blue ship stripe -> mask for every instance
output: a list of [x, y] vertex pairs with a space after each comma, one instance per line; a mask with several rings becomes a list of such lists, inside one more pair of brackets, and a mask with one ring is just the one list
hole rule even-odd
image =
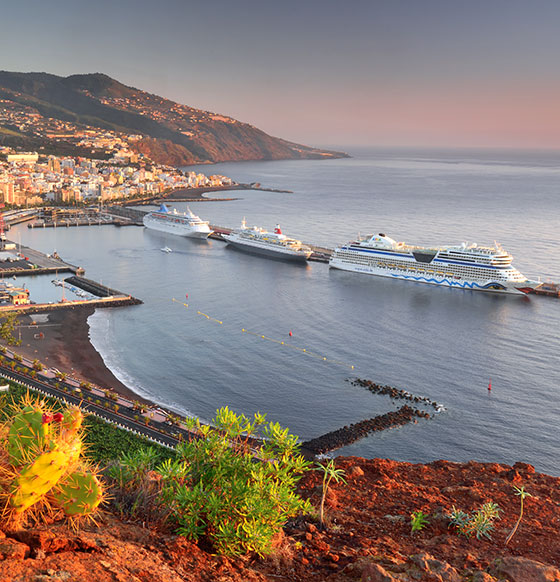
[[447, 279], [447, 278], [441, 280], [433, 278], [419, 277], [405, 275], [391, 274], [391, 276], [396, 278], [411, 279], [417, 281], [423, 281], [429, 283], [433, 282], [434, 283], [442, 285], [442, 284], [446, 283], [450, 286], [457, 286], [463, 288], [467, 288], [472, 289], [476, 288], [481, 289], [487, 289], [493, 286], [497, 286], [502, 289], [506, 289], [505, 286], [497, 282], [492, 282], [485, 285], [480, 285], [474, 282], [459, 282]]

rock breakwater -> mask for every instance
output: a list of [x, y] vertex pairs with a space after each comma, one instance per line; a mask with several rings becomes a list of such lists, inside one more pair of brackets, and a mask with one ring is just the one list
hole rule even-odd
[[398, 410], [390, 412], [346, 426], [311, 440], [305, 442], [301, 444], [302, 450], [315, 454], [322, 454], [348, 445], [367, 436], [371, 433], [407, 424], [414, 421], [419, 418], [430, 419], [430, 413], [405, 405]]
[[353, 385], [362, 386], [374, 394], [387, 395], [394, 400], [405, 400], [417, 404], [422, 404], [434, 408], [436, 412], [441, 412], [445, 410], [444, 406], [426, 397], [418, 396], [412, 394], [405, 390], [396, 388], [388, 385], [379, 385], [370, 380], [358, 378], [349, 378], [348, 381]]

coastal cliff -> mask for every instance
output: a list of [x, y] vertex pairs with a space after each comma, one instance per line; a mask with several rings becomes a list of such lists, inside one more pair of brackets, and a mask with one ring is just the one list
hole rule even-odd
[[[0, 121], [0, 145], [69, 153], [74, 149], [81, 156], [92, 155], [81, 142], [74, 139], [77, 135], [97, 130], [113, 131], [125, 140], [132, 135], [127, 146], [158, 163], [178, 166], [199, 163], [211, 163], [227, 161], [295, 159], [321, 159], [348, 157], [346, 153], [323, 150], [291, 142], [271, 136], [253, 126], [225, 115], [196, 109], [126, 85], [100, 73], [62, 77], [45, 73], [24, 73], [0, 71], [0, 95], [4, 111]], [[93, 151], [98, 158], [108, 154], [101, 138]]]
[[[75, 533], [62, 525], [0, 533], [0, 579], [4, 581], [54, 580], [159, 582], [230, 581], [234, 582], [283, 580], [294, 581], [435, 582], [560, 581], [560, 479], [535, 472], [531, 465], [516, 463], [513, 467], [494, 463], [457, 463], [439, 461], [428, 464], [413, 464], [379, 459], [337, 458], [337, 467], [344, 470], [347, 483], [331, 484], [326, 500], [327, 528], [322, 530], [315, 517], [309, 516], [288, 523], [278, 540], [276, 553], [269, 558], [248, 557], [228, 559], [155, 527], [147, 521], [133, 523], [120, 521], [116, 515], [106, 511], [97, 523]], [[454, 506], [470, 514], [488, 501], [496, 503], [502, 511], [489, 538], [459, 535], [446, 516]], [[310, 471], [300, 483], [299, 492], [317, 507], [320, 499], [322, 474]], [[513, 487], [524, 487], [533, 496], [525, 500], [525, 513], [517, 531], [507, 546], [504, 541], [519, 517], [519, 499]], [[410, 514], [421, 510], [429, 521], [420, 531], [411, 533]]]

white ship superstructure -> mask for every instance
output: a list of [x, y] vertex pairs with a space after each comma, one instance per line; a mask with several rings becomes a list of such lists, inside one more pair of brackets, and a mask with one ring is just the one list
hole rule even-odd
[[196, 238], [207, 238], [212, 232], [207, 221], [203, 221], [188, 208], [186, 213], [178, 213], [175, 208], [171, 212], [164, 203], [158, 210], [146, 214], [143, 218], [143, 224], [148, 228], [181, 236]]
[[272, 233], [256, 226], [248, 228], [244, 219], [240, 229], [223, 236], [227, 242], [240, 249], [255, 254], [259, 254], [294, 261], [306, 261], [312, 253], [312, 249], [298, 240], [286, 237], [282, 232], [278, 224]]
[[455, 246], [437, 247], [432, 248], [408, 245], [402, 242], [397, 242], [384, 234], [380, 233], [347, 244], [334, 250], [329, 263], [329, 267], [368, 274], [457, 288], [516, 294], [527, 293], [537, 286], [537, 282], [531, 281], [511, 265], [513, 257], [498, 244], [494, 247], [485, 247], [464, 243]]

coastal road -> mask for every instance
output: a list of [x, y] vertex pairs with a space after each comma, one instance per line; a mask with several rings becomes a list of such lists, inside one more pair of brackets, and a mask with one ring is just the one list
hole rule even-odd
[[[35, 379], [14, 370], [5, 362], [0, 365], [0, 376], [13, 381], [30, 389], [80, 407], [83, 410], [123, 429], [134, 433], [160, 445], [173, 449], [181, 441], [173, 434], [180, 434], [184, 439], [188, 439], [191, 435], [185, 430], [175, 426], [170, 426], [162, 422], [153, 420], [149, 422], [154, 426], [149, 426], [134, 419], [135, 410], [122, 406], [118, 408], [124, 412], [120, 413], [109, 410], [108, 406], [113, 407], [115, 402], [100, 395], [95, 395], [95, 400], [101, 403], [85, 400], [81, 393], [75, 394], [76, 387], [69, 383], [55, 380], [61, 386], [65, 386], [68, 391], [58, 388], [52, 384], [53, 380], [46, 377], [46, 381]], [[16, 361], [8, 356], [4, 356], [5, 360]]]

